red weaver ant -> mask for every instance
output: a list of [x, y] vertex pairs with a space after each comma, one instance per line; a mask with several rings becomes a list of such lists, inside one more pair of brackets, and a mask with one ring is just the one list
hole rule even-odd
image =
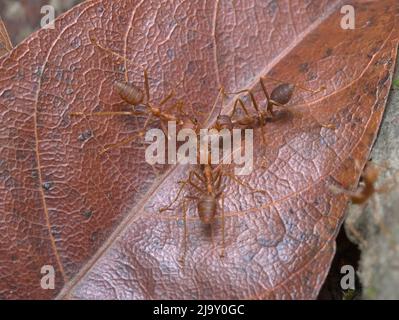
[[[126, 102], [133, 106], [133, 111], [111, 111], [97, 112], [86, 114], [82, 112], [72, 112], [70, 116], [147, 116], [143, 127], [138, 136], [141, 137], [145, 134], [147, 127], [153, 118], [158, 118], [160, 121], [161, 127], [165, 134], [167, 134], [167, 128], [165, 124], [169, 121], [173, 121], [180, 125], [184, 125], [189, 120], [187, 115], [183, 110], [184, 105], [182, 101], [178, 101], [161, 111], [161, 107], [167, 103], [174, 95], [174, 91], [170, 92], [155, 108], [150, 102], [149, 77], [145, 68], [143, 72], [144, 78], [144, 90], [126, 81], [115, 81], [114, 86], [119, 96]], [[114, 148], [127, 144], [136, 139], [136, 136], [132, 136], [118, 143], [112, 145], [104, 149], [101, 153], [102, 154]], [[91, 42], [102, 50], [120, 59], [127, 60], [127, 59], [112, 51], [98, 44], [95, 38], [91, 38]], [[134, 108], [142, 104], [147, 108], [142, 111], [136, 111]], [[175, 108], [179, 116], [169, 112]]]

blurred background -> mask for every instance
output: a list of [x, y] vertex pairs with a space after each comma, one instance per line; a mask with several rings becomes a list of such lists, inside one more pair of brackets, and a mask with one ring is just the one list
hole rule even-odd
[[0, 0], [0, 15], [3, 20], [11, 39], [12, 43], [14, 46], [20, 43], [32, 33], [40, 28], [40, 22], [42, 18], [41, 7], [45, 5], [52, 5], [55, 9], [56, 17], [85, 0]]

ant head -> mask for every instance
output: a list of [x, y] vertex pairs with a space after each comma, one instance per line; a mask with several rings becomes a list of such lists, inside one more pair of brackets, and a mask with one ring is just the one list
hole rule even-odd
[[270, 95], [270, 99], [273, 101], [277, 102], [278, 104], [283, 105], [287, 104], [291, 99], [295, 88], [294, 84], [287, 83], [283, 83], [274, 88]]
[[216, 129], [219, 130], [225, 129], [230, 130], [234, 129], [233, 128], [233, 124], [231, 120], [230, 116], [226, 115], [218, 115], [217, 119], [216, 120]]

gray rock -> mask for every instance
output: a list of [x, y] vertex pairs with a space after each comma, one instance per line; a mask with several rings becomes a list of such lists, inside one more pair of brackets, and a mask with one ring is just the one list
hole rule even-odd
[[[398, 182], [399, 162], [399, 146], [398, 142], [399, 130], [399, 88], [392, 87], [385, 111], [382, 125], [377, 139], [371, 154], [372, 161], [381, 167], [381, 173], [377, 186], [390, 185], [389, 191], [376, 194], [363, 206], [353, 205], [349, 207], [345, 224], [346, 233], [351, 240], [359, 245], [362, 253], [358, 272], [363, 288], [363, 299], [399, 299], [399, 186]], [[399, 72], [397, 69], [393, 79], [399, 78]]]

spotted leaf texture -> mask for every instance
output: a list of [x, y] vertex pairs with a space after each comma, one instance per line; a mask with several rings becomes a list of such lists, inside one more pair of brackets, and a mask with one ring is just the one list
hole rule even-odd
[[[56, 20], [55, 28], [38, 31], [0, 59], [0, 200], [0, 298], [119, 299], [315, 299], [320, 290], [335, 252], [335, 238], [344, 217], [347, 198], [331, 191], [331, 185], [347, 188], [355, 187], [379, 128], [391, 82], [397, 48], [397, 25], [398, 5], [396, 0], [355, 1], [355, 30], [341, 29], [343, 1], [173, 1], [104, 0], [84, 2]], [[171, 165], [151, 166], [144, 160], [145, 144], [138, 140], [102, 154], [103, 148], [138, 133], [145, 119], [137, 117], [71, 117], [70, 113], [129, 109], [112, 86], [114, 81], [125, 77], [139, 85], [143, 83], [143, 67], [149, 71], [152, 102], [156, 104], [173, 89], [185, 103], [187, 112], [204, 117], [209, 114], [221, 86], [230, 92], [251, 88], [262, 106], [265, 99], [260, 91], [258, 79], [267, 75], [314, 89], [324, 85], [327, 89], [314, 95], [297, 88], [292, 99], [292, 112], [264, 126], [265, 143], [260, 128], [255, 130], [254, 170], [239, 184], [225, 175], [224, 180], [224, 234], [222, 230], [222, 202], [219, 198], [218, 219], [209, 229], [199, 221], [195, 200], [178, 201], [171, 211], [158, 212], [175, 197], [179, 187], [178, 181], [187, 177], [190, 170], [200, 170], [195, 166]], [[55, 290], [45, 290], [41, 288], [42, 266], [52, 266], [55, 271]], [[129, 60], [119, 59], [93, 44], [92, 39]], [[184, 241], [183, 202], [187, 205], [187, 237]], [[235, 97], [229, 96], [222, 113], [230, 112]], [[182, 194], [194, 196], [197, 190], [186, 187]], [[225, 234], [225, 257], [219, 257]], [[254, 194], [247, 185], [265, 191]], [[269, 91], [277, 84], [267, 81]], [[178, 260], [185, 251], [184, 265]], [[213, 112], [209, 123], [215, 120]]]

